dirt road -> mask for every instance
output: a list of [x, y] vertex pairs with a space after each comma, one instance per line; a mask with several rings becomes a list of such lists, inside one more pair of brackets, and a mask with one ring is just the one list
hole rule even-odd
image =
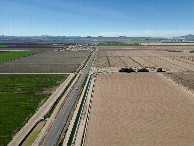
[[89, 122], [85, 146], [116, 146], [120, 145], [125, 146], [171, 146], [175, 145], [186, 146], [194, 145], [194, 96], [190, 94], [180, 87], [172, 82], [168, 80], [161, 75], [156, 73], [133, 73], [129, 74], [121, 73], [113, 73], [111, 74], [104, 74], [97, 76], [97, 77]]

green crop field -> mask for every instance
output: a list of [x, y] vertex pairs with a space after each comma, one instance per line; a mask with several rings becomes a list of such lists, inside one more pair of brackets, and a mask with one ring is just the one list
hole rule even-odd
[[0, 47], [5, 48], [6, 47], [15, 46], [17, 45], [0, 45]]
[[40, 51], [12, 51], [8, 52], [0, 53], [0, 62], [3, 62], [19, 58], [26, 56], [32, 55], [38, 53], [42, 52]]
[[0, 74], [0, 129], [0, 145], [7, 145], [11, 140], [14, 134], [18, 132], [25, 124], [28, 120], [35, 112], [38, 107], [42, 105], [51, 94], [51, 90], [48, 89], [50, 89], [57, 86], [65, 80], [69, 75], [67, 74]]
[[99, 43], [98, 46], [143, 46], [138, 43], [135, 43], [131, 44], [119, 42], [110, 42], [106, 43]]

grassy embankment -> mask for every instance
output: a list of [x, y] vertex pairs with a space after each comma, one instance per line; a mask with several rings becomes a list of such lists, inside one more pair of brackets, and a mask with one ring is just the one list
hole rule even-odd
[[[51, 94], [51, 90], [50, 92], [49, 89], [59, 85], [61, 83], [68, 77], [68, 75], [60, 74], [47, 74], [43, 75], [39, 74], [1, 74], [0, 77], [0, 111], [1, 115], [0, 134], [0, 145], [7, 145], [11, 140], [14, 134], [16, 134], [25, 124], [31, 116], [35, 113], [36, 109], [44, 103]], [[48, 92], [43, 92], [46, 91]]]
[[83, 70], [81, 69], [85, 68], [86, 64], [87, 64], [91, 57], [91, 53], [87, 58], [85, 62], [84, 63], [84, 64], [80, 70]]
[[8, 47], [17, 46], [15, 45], [0, 45], [0, 47], [4, 48]]
[[22, 142], [22, 146], [28, 146], [32, 145], [34, 141], [35, 141], [41, 130], [44, 126], [46, 122], [47, 121], [42, 121], [40, 122], [39, 122], [32, 132], [30, 134], [26, 140], [25, 140], [23, 144]]
[[0, 62], [3, 62], [19, 58], [31, 55], [42, 52], [40, 51], [12, 51], [8, 52], [0, 53]]
[[143, 46], [145, 45], [141, 45], [138, 43], [133, 43], [131, 44], [119, 42], [109, 42], [105, 43], [99, 43], [98, 46]]

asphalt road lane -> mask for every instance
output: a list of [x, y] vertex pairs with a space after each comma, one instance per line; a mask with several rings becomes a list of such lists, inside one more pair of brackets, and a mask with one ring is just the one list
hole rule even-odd
[[[47, 135], [43, 143], [43, 145], [48, 146], [54, 146], [56, 144], [63, 129], [73, 106], [79, 93], [81, 89], [81, 87], [90, 69], [93, 62], [95, 56], [97, 52], [97, 49], [92, 56], [87, 66], [81, 75], [78, 81], [75, 85], [74, 88], [70, 94], [68, 99], [67, 99], [66, 103], [62, 108], [59, 114], [50, 131]], [[77, 91], [76, 89], [77, 87]]]

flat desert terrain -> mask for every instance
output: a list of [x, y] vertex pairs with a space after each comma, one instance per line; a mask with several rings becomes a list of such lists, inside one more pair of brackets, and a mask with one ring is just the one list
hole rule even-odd
[[168, 80], [158, 73], [133, 73], [129, 74], [125, 73], [112, 73], [108, 74], [100, 74], [97, 78], [94, 90], [94, 94], [88, 128], [86, 138], [85, 146], [157, 146], [189, 146], [194, 145], [194, 97], [179, 86]]

